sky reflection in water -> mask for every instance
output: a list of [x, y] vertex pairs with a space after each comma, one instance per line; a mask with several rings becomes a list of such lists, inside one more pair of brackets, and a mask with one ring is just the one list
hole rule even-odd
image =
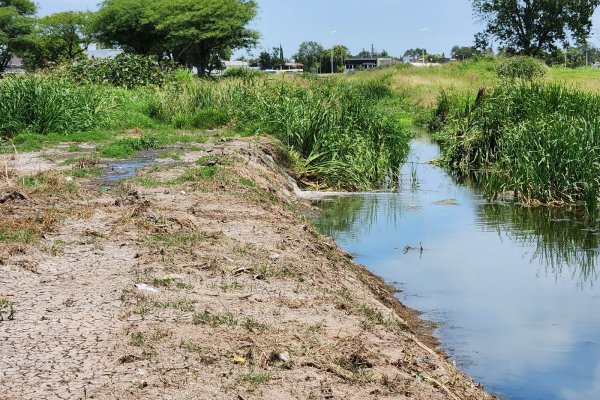
[[[410, 183], [410, 165], [403, 169], [403, 189], [397, 194], [370, 194], [328, 199], [320, 203], [324, 212], [317, 224], [323, 232], [334, 237], [341, 246], [356, 255], [358, 261], [402, 290], [399, 296], [404, 303], [425, 313], [422, 317], [439, 323], [437, 334], [446, 349], [464, 370], [502, 397], [514, 399], [600, 399], [600, 296], [596, 271], [600, 241], [597, 221], [588, 222], [579, 215], [564, 210], [487, 204], [475, 191], [458, 184], [442, 170], [423, 163], [437, 156], [437, 147], [423, 138], [413, 143], [412, 161], [417, 161], [418, 188]], [[404, 252], [405, 245], [418, 247], [421, 242], [425, 250]]]

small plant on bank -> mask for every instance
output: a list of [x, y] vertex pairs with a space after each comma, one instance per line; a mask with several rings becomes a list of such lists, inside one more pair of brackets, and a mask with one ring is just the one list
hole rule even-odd
[[0, 298], [0, 321], [9, 320], [13, 320], [16, 313], [13, 302], [5, 298]]
[[205, 311], [201, 313], [195, 313], [193, 316], [193, 323], [196, 325], [207, 325], [215, 327], [220, 325], [233, 326], [237, 326], [237, 321], [234, 316], [230, 313], [222, 314], [223, 315], [216, 314], [212, 314], [208, 311]]
[[271, 378], [271, 373], [267, 372], [259, 372], [249, 371], [248, 373], [241, 375], [240, 374], [239, 380], [245, 382], [259, 385], [266, 384]]

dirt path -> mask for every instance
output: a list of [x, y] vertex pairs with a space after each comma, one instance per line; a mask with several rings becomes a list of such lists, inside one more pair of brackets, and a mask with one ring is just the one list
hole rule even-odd
[[[16, 310], [15, 319], [0, 321], [0, 399], [96, 398], [103, 399], [481, 399], [490, 397], [430, 347], [434, 341], [421, 331], [415, 313], [401, 306], [385, 283], [356, 264], [329, 239], [318, 234], [301, 214], [311, 206], [294, 196], [293, 188], [272, 159], [284, 161], [275, 143], [235, 140], [205, 144], [182, 155], [182, 164], [141, 170], [136, 178], [102, 191], [96, 178], [67, 178], [73, 171], [61, 165], [60, 156], [35, 179], [22, 177], [31, 173], [31, 162], [8, 161], [11, 172], [0, 190], [0, 194], [17, 190], [27, 198], [0, 203], [0, 300], [8, 299]], [[21, 160], [36, 159], [30, 153]]]

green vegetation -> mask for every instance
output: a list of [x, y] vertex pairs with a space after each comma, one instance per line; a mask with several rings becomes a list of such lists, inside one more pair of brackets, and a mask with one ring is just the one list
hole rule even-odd
[[82, 132], [102, 124], [103, 120], [106, 116], [106, 106], [103, 101], [103, 97], [94, 91], [92, 87], [77, 86], [63, 80], [45, 79], [41, 77], [26, 76], [28, 77], [14, 77], [4, 80], [0, 85], [0, 137], [29, 132], [38, 134]]
[[6, 241], [7, 242], [18, 242], [28, 244], [35, 242], [38, 238], [38, 234], [33, 230], [29, 228], [17, 229], [12, 229], [8, 227], [0, 227], [0, 242]]
[[498, 68], [498, 75], [505, 78], [515, 79], [534, 80], [543, 76], [546, 74], [548, 69], [545, 64], [541, 61], [531, 57], [521, 56], [516, 56], [514, 57], [509, 57], [500, 61]]
[[443, 152], [440, 162], [445, 165], [456, 168], [465, 173], [482, 170], [487, 174], [486, 189], [493, 196], [508, 190], [515, 191], [515, 196], [524, 202], [565, 203], [584, 201], [591, 209], [596, 206], [600, 185], [600, 120], [596, 117], [600, 108], [600, 96], [586, 93], [555, 83], [519, 83], [498, 86], [488, 92], [482, 90], [475, 99], [441, 96], [437, 113], [443, 124], [443, 130], [435, 136], [442, 142]]
[[238, 323], [234, 316], [230, 313], [222, 314], [223, 315], [216, 314], [212, 314], [207, 311], [202, 312], [204, 313], [194, 313], [193, 318], [193, 323], [197, 325], [209, 325], [215, 327], [221, 325], [234, 326]]
[[240, 381], [256, 384], [265, 384], [269, 381], [271, 377], [271, 373], [267, 372], [255, 372], [251, 371], [245, 374], [244, 374], [239, 377]]
[[119, 87], [133, 88], [135, 87], [153, 85], [163, 85], [173, 79], [171, 64], [164, 62], [160, 62], [154, 57], [145, 57], [136, 55], [124, 54], [120, 54], [113, 58], [103, 59], [85, 59], [73, 64], [65, 64], [55, 71], [54, 74], [66, 77], [80, 84], [108, 84]]
[[[179, 73], [177, 77], [161, 87], [154, 86], [129, 90], [106, 85], [89, 84], [75, 77], [59, 79], [27, 76], [0, 81], [0, 136], [9, 137], [18, 150], [30, 150], [65, 139], [64, 134], [74, 141], [105, 141], [97, 149], [106, 158], [123, 158], [173, 142], [204, 141], [202, 134], [182, 134], [172, 129], [222, 129], [243, 135], [271, 134], [281, 139], [290, 149], [298, 178], [316, 185], [353, 190], [375, 188], [387, 176], [394, 176], [408, 152], [409, 131], [399, 116], [387, 111], [396, 105], [398, 96], [391, 93], [389, 80], [376, 78], [358, 82], [312, 78], [280, 79], [268, 77], [227, 78], [214, 81], [196, 79]], [[180, 181], [212, 179], [217, 170], [213, 165], [189, 171]], [[145, 130], [139, 137], [114, 138], [119, 131], [132, 128], [136, 131]], [[8, 145], [2, 151], [12, 151]]]
[[128, 52], [143, 55], [156, 55], [171, 54], [174, 62], [184, 65], [194, 65], [202, 75], [213, 69], [223, 59], [228, 59], [233, 49], [248, 47], [257, 41], [258, 33], [245, 27], [257, 14], [257, 5], [254, 1], [236, 0], [205, 0], [201, 2], [193, 0], [180, 0], [176, 2], [167, 2], [159, 0], [107, 0], [102, 3], [100, 9], [94, 16], [90, 27], [100, 41], [119, 46]]
[[16, 313], [13, 302], [11, 300], [4, 298], [0, 298], [0, 321], [6, 320], [5, 319], [5, 314], [7, 320], [13, 320]]
[[[362, 80], [388, 76], [395, 91], [403, 93], [408, 101], [413, 104], [412, 122], [429, 127], [442, 147], [442, 155], [438, 162], [448, 168], [456, 170], [463, 176], [477, 173], [481, 188], [492, 198], [506, 192], [513, 192], [518, 200], [530, 204], [585, 204], [590, 211], [596, 207], [600, 186], [599, 172], [600, 160], [597, 114], [600, 101], [598, 96], [600, 71], [591, 68], [569, 69], [558, 67], [549, 68], [534, 60], [522, 57], [508, 59], [487, 57], [438, 67], [424, 68], [398, 67], [352, 75], [349, 80]], [[501, 73], [507, 75], [511, 79], [502, 78]]]

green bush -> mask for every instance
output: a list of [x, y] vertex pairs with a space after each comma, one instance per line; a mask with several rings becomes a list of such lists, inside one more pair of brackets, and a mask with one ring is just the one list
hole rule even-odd
[[0, 80], [0, 136], [8, 137], [18, 133], [27, 132], [40, 134], [59, 133], [65, 134], [86, 131], [101, 124], [106, 116], [106, 100], [103, 93], [90, 86], [77, 86], [67, 81], [31, 76], [20, 76]]
[[515, 56], [511, 57], [507, 57], [500, 62], [497, 68], [498, 75], [505, 78], [514, 79], [533, 80], [543, 76], [548, 72], [548, 67], [541, 61], [533, 57], [521, 56]]
[[63, 77], [69, 78], [78, 83], [107, 84], [115, 86], [130, 88], [139, 86], [158, 85], [162, 85], [175, 79], [172, 75], [173, 68], [168, 62], [160, 62], [154, 57], [149, 57], [137, 55], [121, 54], [113, 58], [105, 59], [90, 59], [82, 60], [74, 64], [65, 65], [59, 68], [56, 73]]
[[225, 70], [222, 75], [223, 77], [234, 78], [250, 78], [260, 76], [261, 72], [249, 68], [237, 67], [233, 67]]

